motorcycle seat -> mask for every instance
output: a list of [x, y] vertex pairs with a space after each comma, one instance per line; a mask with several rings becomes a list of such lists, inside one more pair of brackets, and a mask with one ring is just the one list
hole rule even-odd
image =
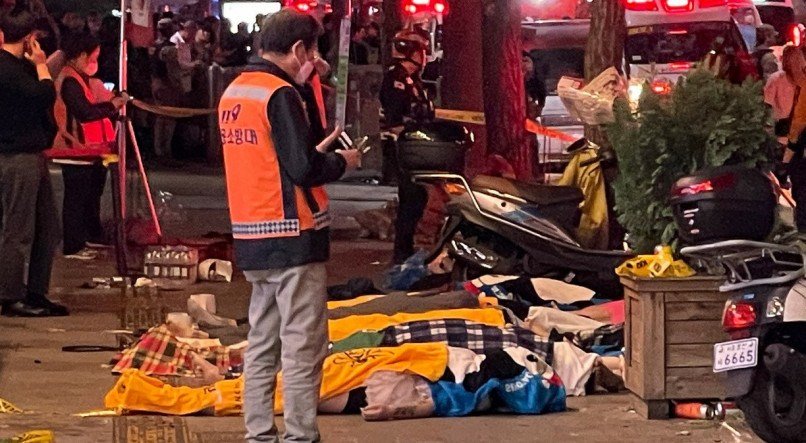
[[511, 195], [539, 205], [571, 204], [578, 205], [584, 200], [583, 194], [579, 188], [568, 186], [559, 186], [535, 184], [525, 182], [506, 178], [479, 175], [472, 182], [472, 186], [473, 190], [483, 192], [486, 190], [491, 190]]

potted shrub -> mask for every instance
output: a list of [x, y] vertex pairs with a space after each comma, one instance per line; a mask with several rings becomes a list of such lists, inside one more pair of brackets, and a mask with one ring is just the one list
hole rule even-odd
[[[608, 127], [608, 133], [619, 160], [620, 175], [614, 184], [618, 219], [626, 230], [636, 251], [644, 253], [661, 244], [676, 245], [677, 234], [668, 200], [671, 186], [677, 179], [704, 168], [735, 164], [758, 166], [770, 160], [767, 146], [774, 142], [769, 132], [770, 114], [763, 101], [760, 83], [746, 82], [742, 85], [733, 85], [704, 71], [692, 71], [666, 97], [645, 91], [634, 110], [626, 103], [616, 103], [614, 123]], [[626, 322], [625, 327], [625, 385], [633, 392], [632, 403], [637, 412], [647, 418], [669, 417], [669, 400], [719, 398], [724, 396], [724, 376], [712, 372], [713, 344], [727, 340], [721, 326], [722, 311], [727, 295], [718, 291], [722, 279], [718, 277], [694, 277], [687, 279], [643, 279], [621, 278], [625, 289]]]
[[762, 95], [762, 85], [758, 82], [746, 82], [739, 86], [714, 77], [708, 71], [696, 70], [680, 80], [667, 97], [645, 90], [634, 112], [626, 102], [617, 102], [615, 106], [615, 122], [608, 127], [608, 134], [619, 160], [619, 176], [614, 184], [616, 209], [619, 221], [630, 235], [632, 245], [637, 252], [651, 252], [657, 244], [675, 244], [676, 232], [668, 200], [671, 187], [676, 180], [704, 168], [735, 164], [757, 166], [770, 160], [769, 145], [774, 142], [768, 129], [771, 125], [771, 117]]

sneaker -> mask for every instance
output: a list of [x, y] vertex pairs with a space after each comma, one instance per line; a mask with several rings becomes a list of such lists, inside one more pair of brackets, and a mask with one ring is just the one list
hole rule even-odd
[[86, 248], [74, 254], [65, 255], [65, 259], [69, 259], [87, 261], [94, 260], [98, 257], [98, 253], [96, 251]]

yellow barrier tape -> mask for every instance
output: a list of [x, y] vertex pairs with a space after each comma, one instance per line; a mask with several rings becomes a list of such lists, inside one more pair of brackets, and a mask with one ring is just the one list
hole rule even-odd
[[692, 276], [697, 273], [682, 260], [674, 260], [672, 253], [671, 247], [665, 245], [656, 255], [641, 255], [624, 263], [616, 269], [616, 274], [623, 277], [652, 278], [683, 278]]
[[442, 119], [472, 124], [484, 125], [486, 121], [483, 112], [467, 111], [440, 109], [435, 109], [435, 117]]
[[150, 104], [136, 99], [131, 102], [134, 106], [147, 112], [167, 117], [178, 118], [187, 118], [206, 115], [214, 114], [218, 113], [216, 109], [190, 108], [182, 108]]
[[0, 413], [21, 413], [24, 411], [22, 410], [11, 403], [1, 398], [0, 399]]

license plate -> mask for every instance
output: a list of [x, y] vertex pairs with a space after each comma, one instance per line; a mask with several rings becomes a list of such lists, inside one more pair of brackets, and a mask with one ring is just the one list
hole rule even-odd
[[757, 365], [759, 341], [758, 338], [745, 339], [719, 343], [714, 345], [714, 355], [713, 372], [721, 372], [739, 369], [755, 367]]

